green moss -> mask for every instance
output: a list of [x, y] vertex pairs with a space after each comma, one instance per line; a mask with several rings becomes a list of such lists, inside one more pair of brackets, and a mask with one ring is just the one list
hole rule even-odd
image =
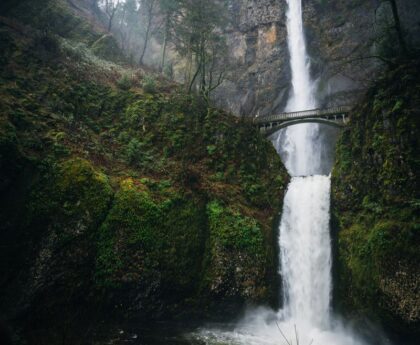
[[107, 287], [120, 287], [126, 284], [134, 282], [138, 279], [150, 280], [156, 270], [162, 273], [162, 289], [179, 290], [186, 289], [183, 293], [190, 290], [194, 287], [201, 261], [203, 241], [203, 235], [205, 228], [205, 219], [201, 210], [195, 203], [171, 192], [162, 200], [153, 199], [151, 190], [139, 181], [127, 180], [122, 183], [122, 188], [116, 195], [114, 203], [104, 223], [99, 230], [98, 243], [97, 273], [96, 275], [98, 284]]
[[275, 267], [274, 253], [267, 244], [264, 231], [259, 223], [254, 219], [246, 216], [225, 206], [220, 201], [212, 201], [207, 206], [209, 230], [203, 279], [201, 289], [203, 295], [217, 296], [224, 299], [248, 300], [253, 302], [270, 301], [271, 293], [270, 273], [274, 273]]
[[264, 238], [262, 230], [255, 220], [251, 218], [242, 216], [240, 213], [231, 211], [231, 209], [223, 207], [219, 202], [213, 201], [207, 205], [207, 210], [209, 218], [210, 240], [214, 242], [212, 245], [217, 247], [220, 246], [228, 250], [233, 250], [244, 251], [250, 255], [258, 256], [264, 254]]
[[[417, 262], [420, 258], [418, 247], [420, 235], [415, 223], [402, 223], [390, 220], [376, 222], [371, 226], [361, 223], [354, 224], [349, 228], [342, 231], [339, 237], [342, 282], [349, 285], [343, 288], [346, 294], [346, 302], [375, 317], [387, 322], [397, 322], [394, 326], [401, 323], [401, 319], [396, 320], [395, 303], [405, 304], [404, 300], [398, 302], [390, 303], [390, 292], [386, 282], [397, 278], [406, 291], [395, 291], [401, 299], [401, 293], [409, 296], [413, 293], [409, 288], [411, 281], [410, 273], [406, 271], [403, 276], [395, 276], [397, 270], [406, 270], [413, 262]], [[415, 314], [411, 314], [410, 317], [401, 315], [400, 318], [406, 317], [405, 328], [415, 321]], [[408, 310], [399, 310], [400, 313]]]
[[77, 236], [78, 229], [73, 228], [75, 225], [82, 232], [94, 230], [105, 216], [113, 193], [106, 175], [95, 170], [89, 162], [83, 159], [75, 158], [63, 162], [46, 171], [41, 180], [34, 188], [31, 199], [29, 221], [37, 223], [41, 222], [58, 231], [58, 235], [63, 238], [67, 236]]

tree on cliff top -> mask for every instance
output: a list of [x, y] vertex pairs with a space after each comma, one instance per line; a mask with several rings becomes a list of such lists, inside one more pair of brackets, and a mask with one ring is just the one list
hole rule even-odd
[[212, 1], [202, 0], [182, 0], [182, 15], [175, 28], [175, 42], [177, 51], [188, 61], [185, 76], [185, 81], [188, 86], [189, 93], [196, 89], [208, 103], [210, 93], [222, 83], [225, 71], [226, 43], [223, 31], [227, 24], [227, 18], [222, 14], [226, 13], [226, 2], [216, 0]]

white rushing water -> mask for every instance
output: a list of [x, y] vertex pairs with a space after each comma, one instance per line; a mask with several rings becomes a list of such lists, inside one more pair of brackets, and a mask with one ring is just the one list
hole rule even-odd
[[[314, 124], [302, 124], [286, 128], [285, 134], [286, 139], [277, 149], [285, 153], [283, 160], [291, 176], [307, 176], [305, 177], [293, 177], [284, 200], [284, 206], [280, 228], [279, 243], [280, 251], [281, 273], [283, 284], [283, 299], [284, 303], [283, 318], [292, 322], [304, 328], [307, 333], [311, 327], [328, 328], [329, 322], [331, 287], [331, 248], [329, 226], [330, 217], [329, 213], [330, 201], [330, 179], [326, 176], [308, 176], [319, 174], [321, 165], [321, 157], [319, 153], [323, 143], [319, 142], [318, 125]], [[287, 16], [288, 43], [290, 55], [290, 62], [292, 73], [292, 93], [287, 106], [287, 111], [296, 111], [307, 110], [316, 108], [316, 103], [314, 95], [314, 86], [310, 77], [310, 66], [307, 54], [302, 19], [302, 9], [301, 0], [287, 0], [289, 8]]]
[[[287, 13], [287, 21], [288, 43], [290, 58], [290, 65], [292, 73], [292, 91], [285, 111], [301, 111], [315, 109], [317, 105], [314, 93], [315, 86], [310, 77], [310, 65], [307, 53], [302, 20], [302, 9], [301, 0], [287, 0], [289, 9]], [[289, 127], [285, 132], [286, 139], [281, 143], [285, 156], [283, 160], [288, 170], [292, 176], [297, 176], [314, 175], [319, 171], [321, 160], [320, 150], [317, 146], [318, 130], [318, 125], [314, 124], [303, 124]]]
[[[346, 332], [331, 316], [331, 244], [329, 224], [330, 220], [330, 177], [324, 174], [321, 150], [323, 143], [319, 133], [319, 126], [315, 124], [301, 124], [288, 127], [275, 143], [292, 178], [285, 196], [282, 217], [279, 232], [280, 270], [283, 286], [282, 292], [283, 308], [277, 312], [264, 309], [250, 311], [234, 330], [226, 331], [207, 329], [200, 331], [199, 338], [209, 344], [235, 344], [258, 345], [282, 344], [319, 345], [351, 345], [362, 344], [350, 332]], [[294, 111], [314, 109], [317, 105], [314, 95], [314, 85], [310, 77], [310, 65], [306, 50], [302, 19], [302, 9], [301, 0], [287, 0], [289, 7], [287, 18], [288, 41], [292, 74], [292, 92], [287, 107], [287, 111]]]
[[287, 20], [288, 43], [290, 58], [290, 65], [292, 73], [292, 94], [288, 102], [286, 109], [288, 111], [296, 111], [307, 110], [316, 108], [316, 101], [314, 95], [314, 87], [310, 77], [310, 66], [306, 50], [306, 46], [302, 20], [302, 9], [301, 0], [287, 0], [288, 5]]
[[292, 179], [285, 198], [280, 233], [281, 272], [283, 279], [284, 308], [283, 313], [285, 318], [292, 320], [297, 324], [311, 325], [321, 328], [327, 328], [329, 324], [331, 281], [331, 250], [329, 229], [330, 179], [326, 176], [313, 176], [311, 177], [296, 177]]

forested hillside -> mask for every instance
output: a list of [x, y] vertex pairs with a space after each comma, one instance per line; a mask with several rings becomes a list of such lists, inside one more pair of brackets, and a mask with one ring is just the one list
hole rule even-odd
[[[104, 34], [84, 18], [75, 15], [66, 2], [59, 1], [14, 8], [13, 16], [0, 18], [1, 74], [0, 186], [1, 190], [1, 318], [8, 322], [16, 337], [27, 337], [36, 344], [37, 338], [75, 336], [66, 332], [85, 321], [129, 316], [148, 320], [195, 314], [202, 316], [217, 310], [224, 300], [223, 314], [229, 314], [244, 302], [276, 301], [275, 287], [276, 253], [272, 243], [275, 234], [273, 225], [279, 211], [287, 176], [275, 151], [250, 124], [209, 106], [203, 99], [189, 94], [179, 85], [146, 68], [130, 68], [107, 46], [101, 58], [95, 54]], [[51, 24], [48, 30], [41, 30], [46, 16]]]

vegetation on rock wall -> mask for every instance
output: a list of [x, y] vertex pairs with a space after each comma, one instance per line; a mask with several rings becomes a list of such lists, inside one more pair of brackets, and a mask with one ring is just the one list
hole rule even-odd
[[419, 65], [416, 61], [404, 63], [399, 67], [386, 73], [370, 90], [361, 105], [356, 108], [352, 115], [349, 128], [344, 132], [338, 144], [336, 162], [333, 174], [333, 211], [338, 221], [340, 230], [338, 242], [339, 260], [339, 290], [341, 303], [350, 310], [364, 311], [386, 323], [388, 327], [402, 333], [410, 333], [419, 332], [420, 308], [418, 290], [420, 275], [418, 264], [420, 257], [420, 240], [419, 209], [420, 205], [419, 182], [417, 176], [420, 166], [419, 154], [420, 150], [420, 115], [420, 82], [418, 76]]
[[[209, 218], [210, 235], [207, 244], [207, 255], [205, 283], [204, 287], [214, 294], [223, 298], [227, 296], [237, 296], [239, 291], [241, 297], [247, 299], [252, 296], [261, 302], [265, 300], [267, 293], [267, 285], [260, 283], [274, 278], [272, 270], [275, 266], [273, 247], [264, 238], [265, 234], [258, 223], [253, 218], [247, 217], [217, 201], [212, 201], [207, 206], [207, 211]], [[258, 269], [256, 267], [266, 267], [268, 271]]]
[[[168, 183], [152, 182], [147, 179], [138, 180], [130, 178], [121, 182], [121, 189], [117, 192], [112, 208], [97, 234], [97, 256], [95, 278], [97, 287], [105, 291], [114, 291], [113, 300], [125, 314], [134, 313], [146, 316], [159, 314], [168, 306], [162, 305], [164, 299], [168, 303], [181, 301], [186, 298], [193, 296], [200, 281], [200, 271], [203, 253], [203, 245], [206, 234], [206, 217], [201, 201], [190, 199], [176, 191]], [[115, 291], [121, 291], [116, 297]]]

